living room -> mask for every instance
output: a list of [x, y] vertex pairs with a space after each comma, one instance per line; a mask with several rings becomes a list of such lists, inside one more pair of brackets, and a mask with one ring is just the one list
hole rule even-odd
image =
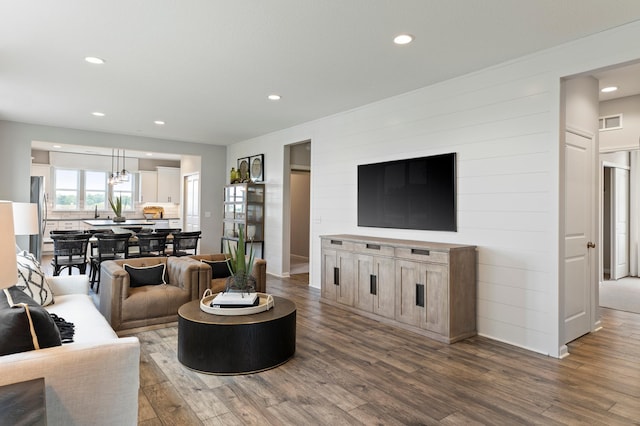
[[[561, 228], [565, 218], [562, 204], [563, 166], [561, 127], [563, 83], [567, 77], [588, 75], [601, 69], [639, 60], [640, 48], [629, 41], [640, 37], [640, 25], [634, 21], [635, 7], [627, 2], [624, 8], [627, 18], [606, 28], [504, 60], [485, 64], [473, 70], [336, 111], [290, 125], [275, 125], [272, 130], [243, 137], [232, 143], [208, 144], [158, 136], [124, 135], [111, 131], [105, 123], [93, 128], [50, 122], [0, 118], [0, 144], [3, 154], [0, 160], [1, 199], [27, 202], [31, 142], [35, 140], [57, 141], [71, 144], [141, 149], [200, 156], [205, 166], [202, 170], [203, 193], [201, 211], [211, 211], [211, 217], [202, 216], [202, 252], [219, 252], [221, 229], [221, 189], [228, 180], [228, 171], [242, 157], [264, 153], [267, 197], [265, 250], [269, 275], [282, 278], [289, 272], [285, 266], [286, 207], [284, 203], [287, 174], [284, 153], [289, 145], [311, 140], [310, 287], [319, 289], [321, 277], [321, 235], [344, 233], [478, 246], [478, 272], [477, 325], [481, 336], [553, 358], [565, 356], [567, 343], [563, 333], [565, 297]], [[356, 165], [444, 153], [458, 153], [458, 232], [443, 232], [361, 228], [356, 225]], [[394, 53], [398, 67], [394, 76], [402, 79], [405, 51]], [[590, 314], [590, 331], [601, 327], [597, 306]], [[413, 63], [412, 73], [421, 74], [433, 66]], [[542, 38], [546, 30], [539, 29], [532, 38]], [[367, 74], [363, 65], [359, 75]]]

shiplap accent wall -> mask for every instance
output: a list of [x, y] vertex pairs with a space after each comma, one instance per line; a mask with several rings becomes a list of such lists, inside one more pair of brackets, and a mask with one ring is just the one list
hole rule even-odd
[[[560, 78], [640, 57], [640, 44], [630, 45], [629, 40], [640, 40], [640, 24], [634, 23], [478, 72], [332, 116], [229, 146], [227, 159], [229, 168], [241, 157], [265, 152], [267, 194], [266, 205], [266, 254], [269, 273], [281, 274], [286, 263], [282, 258], [283, 234], [283, 146], [309, 139], [312, 147], [311, 250], [311, 286], [320, 287], [320, 235], [346, 233], [478, 245], [478, 286], [477, 321], [480, 334], [552, 356], [559, 356], [559, 295], [561, 283], [559, 277], [559, 168]], [[457, 151], [458, 233], [366, 228], [356, 226], [357, 164], [444, 153]]]

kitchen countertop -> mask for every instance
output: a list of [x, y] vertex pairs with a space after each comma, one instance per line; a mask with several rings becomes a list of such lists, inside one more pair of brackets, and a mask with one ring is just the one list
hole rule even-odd
[[103, 219], [105, 220], [97, 219], [92, 219], [90, 220], [84, 220], [83, 222], [89, 225], [94, 226], [138, 226], [142, 225], [142, 226], [146, 225], [151, 226], [156, 222], [145, 219], [128, 219], [123, 222], [115, 222], [111, 219]]
[[[97, 219], [93, 217], [79, 218], [53, 218], [49, 217], [46, 221], [81, 221], [85, 222], [89, 220], [111, 221], [111, 219]], [[141, 218], [131, 218], [127, 220], [133, 220], [152, 221], [150, 222], [156, 221], [177, 220], [181, 219], [178, 217], [166, 217], [162, 218], [153, 218], [149, 219]]]

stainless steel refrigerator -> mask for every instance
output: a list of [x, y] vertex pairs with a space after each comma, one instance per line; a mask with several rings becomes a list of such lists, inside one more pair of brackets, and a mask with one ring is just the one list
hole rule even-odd
[[29, 251], [36, 257], [38, 261], [42, 260], [44, 232], [47, 218], [47, 204], [44, 182], [45, 177], [41, 176], [31, 176], [31, 185], [30, 202], [37, 204], [38, 208], [39, 234], [29, 236]]

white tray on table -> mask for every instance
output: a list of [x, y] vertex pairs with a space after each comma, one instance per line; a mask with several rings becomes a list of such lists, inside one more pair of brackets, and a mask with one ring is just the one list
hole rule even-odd
[[274, 306], [274, 300], [272, 295], [264, 293], [257, 293], [259, 300], [259, 304], [240, 308], [228, 308], [212, 307], [211, 304], [217, 293], [214, 294], [210, 289], [206, 289], [200, 302], [200, 309], [205, 312], [211, 314], [218, 315], [233, 316], [254, 314], [266, 311], [270, 309]]

